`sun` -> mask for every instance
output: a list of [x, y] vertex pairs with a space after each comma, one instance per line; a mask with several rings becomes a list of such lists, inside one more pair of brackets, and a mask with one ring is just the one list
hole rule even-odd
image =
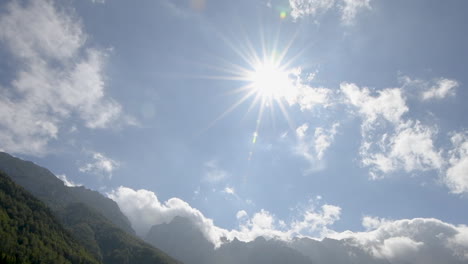
[[229, 80], [238, 82], [242, 85], [226, 92], [226, 95], [233, 95], [238, 96], [237, 100], [207, 126], [204, 130], [208, 129], [235, 109], [247, 102], [250, 101], [246, 113], [251, 113], [254, 109], [258, 110], [252, 143], [255, 144], [265, 112], [269, 112], [273, 125], [276, 124], [276, 117], [278, 112], [282, 115], [291, 129], [295, 126], [288, 112], [288, 106], [297, 99], [298, 81], [297, 75], [301, 68], [294, 67], [295, 61], [301, 55], [303, 51], [299, 50], [295, 54], [290, 54], [290, 49], [295, 41], [295, 35], [288, 41], [281, 41], [282, 45], [279, 44], [279, 31], [276, 40], [267, 41], [263, 33], [259, 32], [261, 40], [259, 45], [254, 45], [248, 37], [244, 36], [237, 43], [233, 42], [228, 38], [222, 37], [225, 42], [239, 58], [240, 63], [222, 58], [218, 58], [221, 64], [210, 66], [221, 74], [203, 76], [210, 79]]
[[265, 61], [261, 62], [254, 66], [254, 70], [249, 73], [247, 78], [250, 82], [250, 86], [249, 86], [262, 101], [263, 102], [271, 104], [273, 101], [277, 101], [287, 98], [288, 93], [291, 89], [292, 83], [287, 70], [278, 63], [276, 63], [270, 60]]

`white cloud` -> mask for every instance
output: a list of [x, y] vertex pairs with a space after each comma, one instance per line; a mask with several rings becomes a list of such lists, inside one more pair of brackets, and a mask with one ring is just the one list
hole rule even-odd
[[368, 231], [376, 229], [383, 223], [381, 222], [385, 219], [380, 219], [376, 217], [369, 216], [365, 216], [362, 220], [362, 226]]
[[112, 176], [112, 172], [120, 166], [120, 163], [112, 159], [105, 156], [104, 154], [96, 152], [92, 152], [92, 155], [93, 161], [82, 166], [78, 169], [82, 172], [92, 173], [96, 175], [107, 175], [110, 179]]
[[86, 40], [86, 36], [83, 32], [79, 21], [65, 13], [61, 12], [56, 9], [51, 1], [40, 0], [38, 1], [32, 1], [23, 6], [16, 2], [11, 2], [7, 7], [8, 12], [1, 17], [0, 24], [0, 38], [10, 47], [10, 51], [18, 58], [32, 59], [40, 57], [50, 58], [59, 60], [73, 57]]
[[124, 187], [120, 187], [108, 194], [110, 198], [117, 202], [121, 210], [130, 220], [137, 234], [144, 237], [152, 225], [158, 224], [168, 223], [176, 216], [185, 217], [189, 219], [201, 230], [205, 237], [215, 245], [219, 245], [222, 236], [225, 230], [215, 226], [212, 220], [206, 217], [198, 210], [192, 207], [186, 202], [178, 198], [172, 198], [163, 203], [159, 201], [155, 193], [145, 190], [135, 190]]
[[8, 87], [0, 87], [0, 124], [3, 128], [0, 134], [3, 149], [11, 152], [38, 155], [45, 153], [49, 142], [59, 137], [63, 124], [74, 116], [78, 116], [88, 128], [104, 128], [120, 117], [121, 113], [121, 106], [113, 100], [105, 98], [102, 71], [106, 53], [96, 49], [85, 47], [87, 37], [82, 28], [80, 21], [72, 15], [56, 8], [51, 1], [39, 0], [20, 4], [16, 0], [7, 5], [6, 11], [0, 19], [0, 40], [11, 54], [13, 59], [18, 62], [15, 76]]
[[294, 221], [291, 226], [292, 226], [292, 230], [296, 235], [301, 234], [305, 231], [309, 232], [313, 232], [319, 230], [321, 231], [326, 230], [326, 227], [333, 224], [335, 222], [340, 219], [341, 212], [341, 208], [337, 206], [326, 204], [322, 206], [320, 211], [316, 211], [314, 207], [311, 207], [304, 212], [302, 221]]
[[288, 87], [288, 91], [284, 96], [284, 98], [288, 103], [291, 106], [296, 104], [300, 107], [301, 111], [309, 110], [313, 110], [315, 107], [320, 106], [328, 107], [332, 104], [331, 99], [332, 92], [330, 89], [322, 87], [314, 87], [308, 84], [313, 79], [309, 75], [304, 81], [301, 68], [294, 68], [289, 74], [291, 77], [291, 87]]
[[299, 214], [299, 219], [287, 225], [285, 221], [279, 220], [271, 213], [262, 209], [249, 218], [245, 211], [239, 211], [236, 215], [240, 222], [238, 229], [230, 230], [225, 229], [215, 226], [212, 220], [206, 217], [198, 210], [192, 207], [186, 202], [178, 198], [172, 198], [163, 203], [159, 201], [155, 193], [147, 190], [135, 190], [125, 187], [120, 187], [108, 194], [110, 198], [117, 202], [122, 211], [129, 219], [138, 235], [142, 236], [146, 235], [151, 226], [157, 224], [168, 223], [176, 216], [186, 217], [192, 221], [201, 231], [207, 239], [215, 245], [220, 246], [222, 237], [232, 240], [236, 238], [242, 241], [251, 241], [260, 236], [270, 239], [275, 238], [285, 240], [289, 240], [301, 232], [313, 232], [324, 233], [327, 227], [339, 219], [341, 208], [331, 205], [322, 205], [319, 211], [315, 211], [315, 207], [311, 206]]
[[328, 233], [328, 227], [340, 218], [341, 207], [325, 204], [320, 207], [320, 211], [311, 205], [307, 208], [299, 213], [299, 220], [295, 220], [287, 224], [284, 220], [278, 219], [272, 214], [270, 212], [263, 209], [256, 213], [250, 218], [242, 218], [243, 222], [239, 225], [239, 229], [232, 230], [223, 234], [230, 240], [237, 239], [244, 242], [252, 241], [261, 236], [270, 239], [278, 239], [286, 241], [289, 241], [295, 237], [304, 235], [308, 233], [315, 233], [320, 235]]
[[209, 161], [204, 164], [204, 175], [203, 180], [207, 181], [208, 182], [215, 183], [225, 179], [230, 175], [224, 170], [219, 167], [218, 161], [214, 159]]
[[456, 133], [451, 137], [451, 141], [453, 145], [453, 149], [449, 153], [449, 167], [446, 172], [444, 180], [448, 187], [450, 188], [451, 192], [459, 194], [468, 192], [468, 132], [461, 133]]
[[422, 93], [422, 98], [423, 100], [436, 99], [442, 99], [448, 96], [454, 96], [455, 94], [455, 88], [459, 86], [458, 82], [454, 80], [442, 78], [437, 81], [437, 82], [438, 83]]
[[[468, 260], [468, 227], [463, 225], [457, 226], [446, 223], [436, 219], [422, 218], [395, 220], [390, 220], [367, 216], [363, 218], [363, 225], [367, 231], [359, 232], [346, 231], [342, 232], [336, 232], [328, 228], [340, 219], [341, 207], [325, 204], [320, 206], [318, 210], [312, 205], [301, 212], [298, 220], [294, 220], [289, 224], [265, 210], [261, 210], [249, 218], [244, 210], [237, 212], [236, 216], [240, 223], [238, 229], [228, 230], [215, 226], [212, 220], [204, 216], [199, 210], [192, 208], [189, 204], [178, 198], [172, 198], [162, 204], [153, 192], [145, 190], [136, 191], [125, 187], [120, 187], [109, 194], [109, 197], [116, 201], [128, 218], [139, 235], [144, 235], [152, 225], [170, 222], [176, 215], [188, 218], [201, 230], [205, 237], [215, 245], [220, 246], [222, 236], [230, 240], [236, 238], [242, 241], [252, 241], [260, 236], [270, 239], [274, 238], [289, 242], [296, 236], [305, 236], [309, 233], [319, 234], [320, 238], [328, 237], [340, 240], [335, 243], [328, 243], [327, 246], [336, 247], [337, 252], [331, 247], [332, 252], [339, 253], [343, 246], [362, 250], [371, 257], [365, 259], [384, 260], [391, 264], [411, 263], [416, 264], [457, 263], [463, 263]], [[348, 254], [354, 252], [349, 250]]]
[[343, 0], [341, 7], [342, 14], [341, 19], [344, 24], [348, 24], [348, 25], [353, 23], [357, 14], [361, 11], [364, 10], [370, 10], [371, 8], [370, 4], [370, 0]]
[[295, 153], [302, 156], [303, 157], [312, 164], [316, 163], [316, 159], [313, 152], [312, 151], [313, 147], [313, 143], [307, 135], [306, 133], [309, 127], [307, 123], [304, 123], [296, 129], [296, 134], [298, 142], [297, 146], [295, 148]]
[[330, 9], [335, 5], [335, 0], [289, 0], [289, 3], [292, 10], [291, 11], [291, 16], [294, 18], [299, 18], [305, 16], [311, 15], [313, 16], [318, 15], [325, 12]]
[[356, 84], [350, 83], [341, 83], [340, 88], [349, 104], [357, 108], [359, 113], [364, 117], [364, 126], [371, 126], [376, 122], [378, 118], [382, 118], [394, 124], [398, 124], [405, 113], [409, 111], [404, 98], [401, 89], [397, 88], [390, 88], [375, 92], [375, 95], [372, 95], [370, 90], [365, 87], [360, 89]]
[[67, 178], [65, 174], [56, 174], [56, 177], [62, 181], [63, 181], [65, 186], [69, 187], [73, 187], [82, 186], [82, 184], [78, 184]]
[[315, 130], [315, 135], [314, 133], [315, 141], [314, 139], [315, 147], [315, 151], [318, 159], [321, 160], [323, 157], [324, 153], [330, 146], [334, 140], [334, 138], [337, 132], [337, 128], [339, 127], [339, 123], [334, 123], [331, 128], [331, 129], [327, 130], [321, 127], [317, 127]]
[[371, 10], [370, 0], [288, 0], [291, 8], [291, 16], [295, 19], [307, 16], [317, 17], [318, 16], [325, 13], [330, 10], [336, 8], [341, 12], [341, 20], [343, 24], [348, 25], [352, 24], [356, 18], [357, 14], [363, 10]]
[[307, 125], [309, 124], [305, 123], [303, 124], [296, 129], [296, 134], [299, 139], [301, 139], [305, 138], [306, 134], [306, 130], [307, 131], [309, 126]]
[[400, 170], [404, 170], [407, 172], [420, 171], [424, 171], [436, 169], [443, 169], [444, 161], [441, 155], [441, 151], [436, 150], [433, 143], [433, 138], [437, 132], [434, 128], [422, 125], [419, 121], [408, 121], [397, 126], [393, 134], [384, 133], [379, 142], [375, 143], [368, 140], [361, 148], [362, 163], [366, 166], [371, 166], [371, 176], [374, 178], [380, 178], [384, 174]]
[[413, 122], [409, 121], [402, 124], [397, 128], [397, 133], [393, 139], [391, 139], [391, 148], [390, 157], [398, 159], [399, 161], [407, 172], [417, 170], [438, 169], [442, 167], [443, 161], [439, 153], [435, 149], [432, 138], [436, 133], [435, 129], [423, 125], [418, 122]]
[[370, 176], [375, 179], [384, 177], [386, 174], [400, 170], [404, 170], [408, 172], [433, 170], [434, 169], [440, 170], [444, 165], [444, 161], [441, 155], [441, 151], [436, 149], [433, 142], [434, 138], [437, 134], [437, 128], [423, 125], [420, 121], [408, 120], [404, 120], [404, 115], [409, 111], [401, 88], [390, 88], [375, 92], [373, 96], [368, 88], [359, 88], [357, 85], [348, 83], [341, 83], [341, 90], [345, 96], [347, 103], [355, 107], [363, 120], [361, 130], [363, 140], [360, 150], [363, 165], [370, 167]]
[[[366, 228], [373, 227], [374, 229], [363, 232], [355, 232], [347, 231], [340, 233], [329, 234], [330, 236], [339, 239], [344, 239], [345, 243], [362, 248], [375, 257], [381, 259], [385, 259], [392, 263], [412, 263], [416, 264], [439, 263], [461, 263], [467, 260], [468, 244], [464, 238], [468, 237], [468, 230], [465, 225], [455, 226], [441, 221], [437, 219], [427, 218], [422, 218], [395, 220], [380, 219], [365, 217], [363, 220], [363, 224]], [[373, 219], [371, 224], [369, 227], [369, 219]]]
[[296, 135], [298, 143], [294, 148], [295, 153], [301, 156], [310, 163], [311, 167], [307, 170], [310, 171], [316, 170], [322, 168], [323, 164], [319, 162], [323, 159], [325, 151], [330, 147], [333, 142], [339, 126], [339, 123], [335, 123], [328, 129], [321, 127], [316, 127], [313, 135], [308, 135], [307, 133], [309, 126], [306, 122], [296, 129]]
[[248, 215], [246, 211], [245, 210], [241, 210], [236, 213], [236, 218], [239, 220], [247, 217]]
[[235, 190], [233, 187], [225, 187], [223, 191], [224, 193], [232, 195], [236, 195]]
[[424, 244], [423, 242], [417, 242], [407, 237], [390, 237], [392, 238], [385, 239], [381, 248], [380, 252], [381, 256], [390, 259], [394, 259], [398, 258], [399, 259], [404, 260], [408, 259], [409, 255], [413, 254], [417, 254], [420, 249]]

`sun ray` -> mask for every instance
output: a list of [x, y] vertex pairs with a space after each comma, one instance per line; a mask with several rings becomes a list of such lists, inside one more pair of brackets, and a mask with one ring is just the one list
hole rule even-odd
[[[204, 75], [198, 77], [208, 79], [229, 80], [243, 82], [241, 86], [222, 92], [223, 95], [241, 94], [240, 98], [231, 105], [208, 125], [203, 131], [208, 129], [244, 103], [249, 101], [248, 108], [242, 119], [247, 118], [252, 111], [258, 106], [257, 118], [252, 138], [252, 147], [249, 153], [249, 159], [253, 156], [254, 146], [259, 137], [262, 121], [265, 117], [271, 120], [275, 128], [277, 116], [282, 116], [286, 121], [290, 129], [294, 129], [294, 124], [288, 111], [289, 107], [289, 102], [294, 96], [296, 90], [293, 64], [305, 50], [291, 55], [291, 50], [297, 38], [297, 31], [293, 34], [292, 38], [287, 40], [284, 46], [280, 48], [282, 42], [280, 36], [284, 34], [281, 25], [277, 30], [266, 31], [260, 26], [258, 35], [260, 42], [255, 45], [245, 32], [244, 28], [240, 29], [235, 38], [226, 37], [225, 32], [217, 32], [218, 36], [233, 52], [238, 58], [238, 63], [234, 63], [231, 59], [214, 56], [216, 64], [206, 65], [207, 69], [213, 69], [222, 74]], [[277, 112], [275, 108], [280, 108]]]
[[208, 126], [201, 130], [203, 131], [207, 130], [215, 124], [224, 117], [235, 109], [245, 101], [255, 94], [255, 92], [253, 91], [249, 91], [242, 97], [232, 105], [225, 111], [208, 125]]

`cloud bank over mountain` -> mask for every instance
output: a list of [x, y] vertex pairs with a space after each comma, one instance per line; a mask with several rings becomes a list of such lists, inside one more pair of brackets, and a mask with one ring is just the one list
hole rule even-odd
[[239, 224], [237, 229], [229, 230], [216, 226], [212, 219], [207, 218], [198, 210], [190, 206], [190, 204], [178, 198], [172, 198], [164, 202], [160, 202], [155, 193], [145, 190], [134, 190], [130, 188], [121, 187], [108, 194], [110, 198], [117, 202], [120, 208], [132, 223], [133, 227], [141, 237], [145, 237], [151, 226], [170, 223], [176, 216], [186, 218], [198, 228], [204, 237], [208, 241], [215, 247], [219, 247], [228, 241], [238, 240], [245, 242], [255, 241], [259, 237], [283, 241], [294, 246], [298, 238], [306, 238], [311, 234], [315, 234], [312, 240], [329, 238], [338, 240], [336, 247], [348, 247], [365, 252], [370, 259], [385, 260], [391, 263], [463, 263], [468, 261], [468, 227], [464, 225], [453, 225], [434, 218], [422, 218], [393, 220], [367, 216], [362, 218], [362, 225], [365, 231], [356, 232], [352, 231], [336, 232], [331, 227], [335, 222], [339, 221], [342, 209], [334, 205], [324, 204], [318, 207], [312, 206], [304, 211], [299, 219], [288, 223], [277, 218], [269, 212], [263, 209], [250, 216], [244, 211], [239, 211], [236, 216]]

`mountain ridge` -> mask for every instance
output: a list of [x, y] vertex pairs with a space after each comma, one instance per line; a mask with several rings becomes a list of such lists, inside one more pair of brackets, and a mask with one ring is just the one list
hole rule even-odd
[[0, 247], [0, 263], [74, 263], [97, 264], [98, 260], [81, 245], [77, 241], [59, 222], [46, 205], [33, 196], [20, 186], [12, 181], [9, 176], [0, 171], [0, 236], [1, 240]]
[[18, 184], [23, 187], [36, 197], [48, 205], [51, 209], [58, 209], [63, 208], [72, 203], [83, 203], [96, 210], [101, 213], [118, 227], [131, 234], [135, 234], [130, 222], [126, 216], [121, 212], [119, 206], [112, 200], [102, 195], [98, 192], [88, 189], [82, 186], [76, 187], [71, 187], [65, 186], [63, 181], [59, 179], [51, 172], [47, 169], [29, 161], [14, 157], [9, 154], [4, 152], [0, 152], [0, 169], [6, 173]]
[[[44, 203], [50, 209], [54, 216], [74, 238], [78, 242], [88, 250], [99, 263], [110, 264], [124, 263], [129, 264], [176, 264], [181, 263], [162, 251], [137, 238], [126, 217], [120, 210], [117, 204], [112, 200], [103, 196], [99, 193], [82, 187], [68, 187], [47, 169], [33, 163], [16, 158], [6, 153], [0, 153], [0, 171], [6, 171], [14, 183], [20, 186], [32, 196]], [[112, 217], [118, 217], [117, 221]]]

